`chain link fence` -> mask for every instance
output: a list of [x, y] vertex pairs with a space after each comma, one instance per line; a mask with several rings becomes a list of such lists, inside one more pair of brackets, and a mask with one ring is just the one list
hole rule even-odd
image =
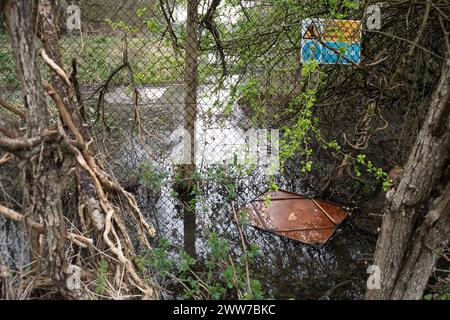
[[[286, 151], [276, 143], [277, 129], [287, 126], [301, 134], [303, 124], [298, 119], [318, 117], [324, 130], [322, 139], [328, 141], [342, 140], [342, 132], [352, 132], [370, 100], [377, 100], [382, 109], [385, 105], [375, 84], [381, 73], [394, 74], [395, 64], [386, 65], [378, 61], [397, 58], [389, 54], [400, 46], [406, 50], [407, 44], [396, 44], [384, 36], [363, 31], [360, 11], [352, 18], [351, 8], [341, 8], [341, 15], [352, 20], [343, 23], [322, 19], [324, 7], [311, 0], [289, 6], [284, 1], [199, 1], [197, 10], [188, 11], [188, 1], [172, 0], [97, 0], [63, 2], [60, 12], [60, 44], [65, 70], [70, 71], [76, 65], [80, 96], [78, 101], [86, 123], [95, 137], [94, 148], [104, 159], [104, 163], [127, 190], [136, 195], [142, 210], [158, 231], [155, 246], [161, 238], [169, 239], [173, 256], [189, 242], [194, 243], [197, 256], [203, 260], [208, 254], [206, 230], [215, 231], [229, 243], [234, 256], [242, 255], [238, 229], [232, 215], [274, 183], [283, 188], [309, 195], [317, 193], [313, 186], [329, 173], [329, 156], [313, 140], [289, 141], [303, 145], [281, 170], [271, 172], [274, 158], [278, 164], [278, 154]], [[258, 245], [262, 253], [252, 263], [252, 271], [262, 282], [266, 296], [317, 298], [329, 288], [351, 277], [353, 282], [341, 291], [341, 298], [360, 298], [365, 290], [365, 261], [372, 251], [375, 237], [364, 234], [352, 224], [344, 224], [341, 237], [321, 249], [307, 247], [273, 235], [244, 227], [246, 242]], [[0, 25], [0, 82], [1, 96], [10, 102], [21, 104], [21, 96], [5, 26]], [[5, 189], [0, 201], [20, 201], [14, 187], [17, 182], [4, 171], [0, 187]], [[196, 167], [189, 180], [189, 196], [183, 198], [179, 187], [185, 178], [176, 169], [188, 161]], [[1, 241], [0, 252], [16, 252], [18, 238], [5, 236]], [[195, 207], [194, 224], [186, 221], [186, 204]], [[376, 153], [382, 138], [376, 134], [368, 152]], [[18, 234], [16, 230], [1, 220], [2, 234]], [[400, 152], [401, 143], [385, 141], [389, 150]], [[313, 69], [315, 63], [321, 64], [322, 76], [307, 72], [307, 68]], [[340, 185], [348, 195], [356, 189], [345, 180]], [[402, 127], [388, 127], [389, 137], [401, 134]], [[403, 117], [400, 109], [387, 116], [390, 122]], [[430, 36], [424, 45], [432, 50], [438, 38]], [[309, 96], [314, 90], [315, 111], [308, 110]], [[319, 161], [317, 171], [304, 170], [311, 161]], [[379, 158], [377, 165], [388, 166], [390, 159]], [[380, 64], [369, 71], [362, 64]], [[431, 62], [423, 68], [434, 70], [438, 68]], [[374, 127], [382, 127], [382, 117], [375, 121]], [[48, 77], [48, 70], [42, 66], [43, 78]], [[413, 33], [409, 31], [403, 37], [410, 39]], [[331, 195], [338, 200], [342, 192]], [[256, 158], [241, 157], [251, 153]], [[258, 144], [249, 145], [254, 137]], [[11, 255], [10, 262], [18, 259]]]

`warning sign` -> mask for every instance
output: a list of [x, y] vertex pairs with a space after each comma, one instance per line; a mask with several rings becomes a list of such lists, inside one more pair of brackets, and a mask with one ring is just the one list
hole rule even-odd
[[355, 20], [316, 19], [309, 19], [302, 20], [301, 57], [302, 62], [314, 60], [322, 64], [350, 64], [354, 63], [359, 64], [361, 57], [361, 21]]

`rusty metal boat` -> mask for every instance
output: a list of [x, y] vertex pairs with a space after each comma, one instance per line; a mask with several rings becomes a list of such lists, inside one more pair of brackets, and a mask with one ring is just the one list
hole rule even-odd
[[341, 205], [323, 200], [308, 198], [295, 193], [283, 190], [275, 192], [265, 192], [249, 203], [247, 208], [248, 214], [248, 225], [294, 240], [307, 244], [316, 245], [323, 245], [328, 241], [341, 223], [346, 218], [347, 214]]

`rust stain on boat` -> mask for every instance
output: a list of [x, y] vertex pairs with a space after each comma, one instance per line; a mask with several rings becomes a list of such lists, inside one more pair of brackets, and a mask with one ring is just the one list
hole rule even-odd
[[[308, 244], [323, 244], [327, 242], [341, 222], [344, 220], [347, 215], [341, 205], [322, 200], [307, 198], [295, 193], [282, 190], [275, 192], [268, 192], [259, 196], [250, 203], [247, 208], [248, 212], [248, 224], [257, 228], [274, 233], [298, 241]], [[266, 201], [267, 197], [271, 200], [267, 205]]]

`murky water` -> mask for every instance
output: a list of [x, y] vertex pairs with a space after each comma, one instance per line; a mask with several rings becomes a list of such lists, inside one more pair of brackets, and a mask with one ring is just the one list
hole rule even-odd
[[[355, 228], [350, 218], [339, 229], [331, 241], [321, 248], [309, 246], [249, 227], [244, 227], [245, 236], [248, 242], [259, 246], [261, 253], [252, 263], [253, 274], [260, 280], [267, 296], [275, 298], [319, 299], [331, 288], [336, 287], [329, 295], [335, 299], [361, 299], [365, 290], [367, 261], [375, 246], [375, 237], [369, 236]], [[177, 134], [173, 134], [182, 124], [183, 92], [181, 84], [156, 88], [141, 88], [143, 98], [139, 106], [142, 122], [151, 133], [145, 137], [129, 143], [123, 143], [118, 160], [127, 167], [137, 169], [142, 162], [151, 162], [154, 168], [162, 172], [172, 173], [174, 166], [172, 161], [180, 156], [182, 143]], [[232, 113], [225, 113], [223, 108], [217, 105], [217, 101], [228, 101], [230, 91], [226, 88], [213, 93], [208, 87], [199, 87], [198, 118], [196, 129], [196, 137], [198, 141], [196, 163], [198, 170], [205, 175], [220, 164], [229, 163], [235, 151], [248, 143], [248, 132], [251, 127], [250, 122], [238, 107], [233, 108]], [[196, 250], [200, 259], [206, 255], [206, 240], [203, 234], [204, 230], [216, 231], [220, 236], [228, 241], [232, 250], [238, 255], [241, 251], [237, 229], [233, 219], [232, 207], [225, 202], [226, 192], [221, 184], [210, 181], [202, 184], [196, 207]], [[148, 218], [157, 226], [159, 237], [166, 237], [174, 247], [183, 247], [183, 215], [179, 211], [178, 201], [173, 195], [171, 183], [164, 179], [161, 183], [161, 191], [156, 202], [149, 198], [142, 187], [137, 193], [140, 203]], [[237, 210], [267, 189], [267, 171], [260, 167], [247, 175], [236, 173], [231, 180], [236, 187], [238, 196], [234, 204]], [[120, 116], [120, 110], [131, 103], [131, 99], [124, 88], [116, 88], [106, 99], [112, 115]], [[279, 177], [280, 187], [307, 195], [306, 186], [297, 185], [287, 177]], [[123, 102], [118, 104], [117, 97], [123, 97]], [[158, 159], [150, 157], [149, 154], [158, 154]], [[163, 118], [164, 122], [157, 123]]]

